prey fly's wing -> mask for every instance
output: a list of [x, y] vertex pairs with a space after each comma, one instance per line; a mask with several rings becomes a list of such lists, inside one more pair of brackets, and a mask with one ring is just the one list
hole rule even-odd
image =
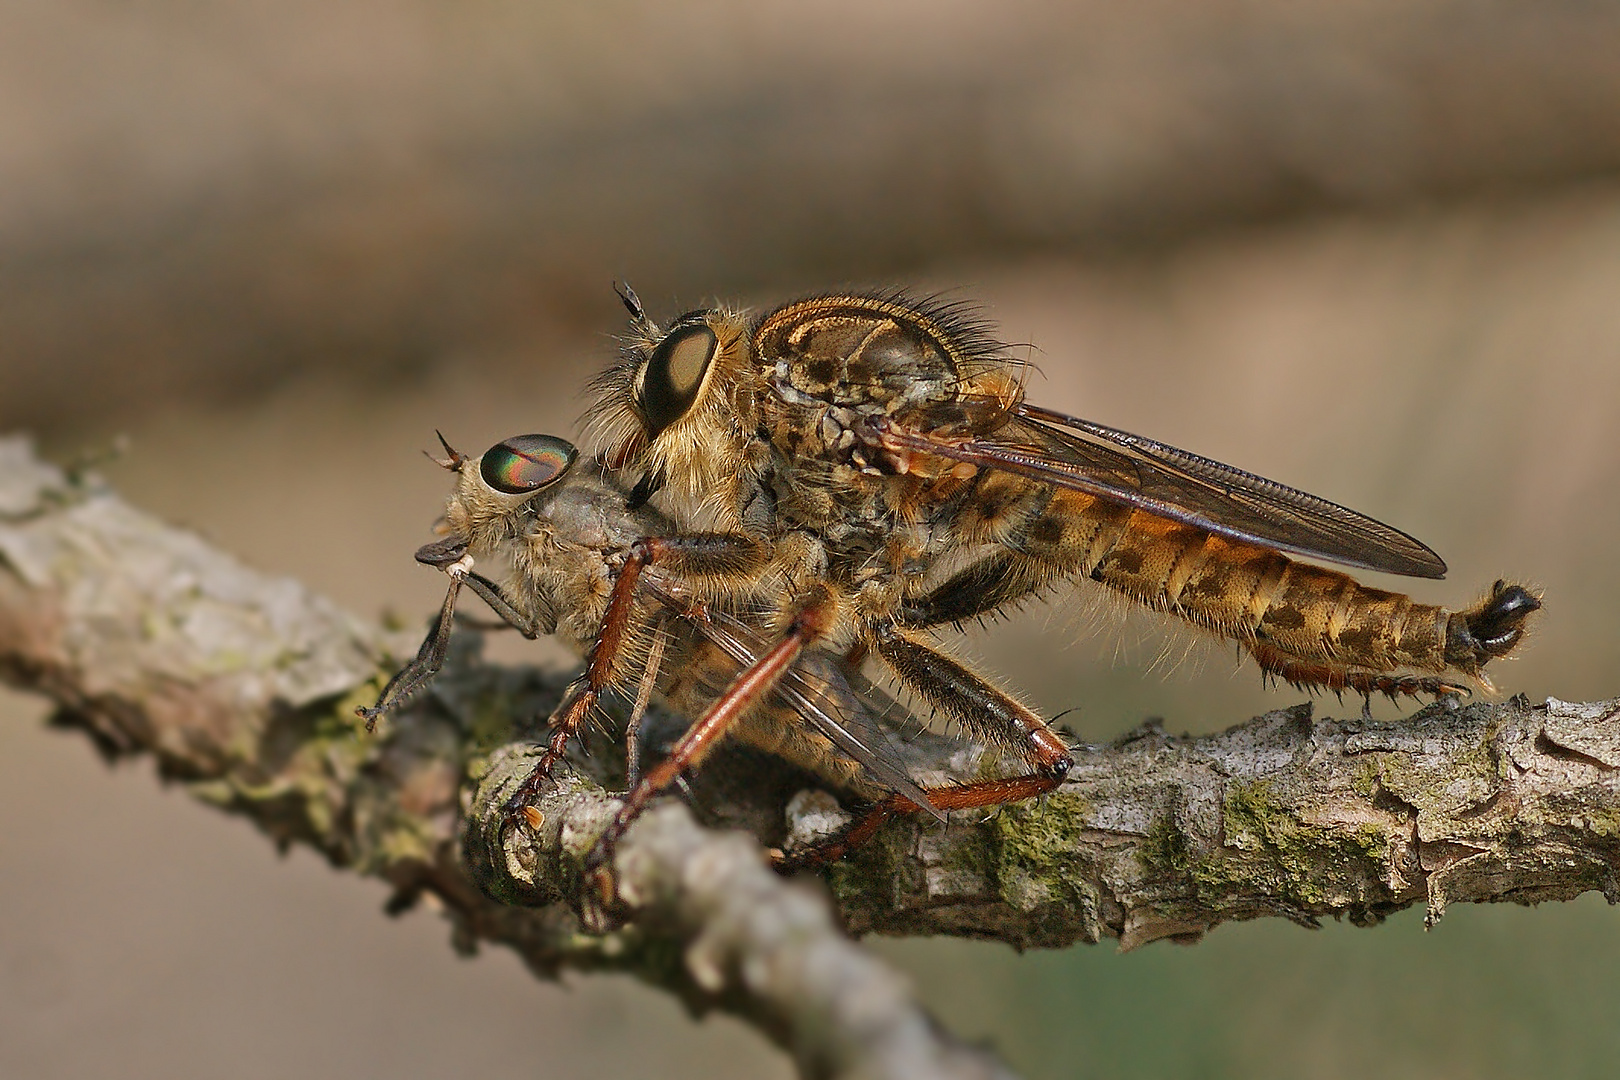
[[[882, 787], [899, 794], [943, 821], [944, 815], [904, 769], [904, 758], [878, 717], [900, 706], [862, 678], [863, 690], [857, 691], [836, 657], [816, 648], [804, 651], [783, 676], [774, 693], [846, 755], [860, 764]], [[695, 622], [709, 640], [741, 667], [747, 667], [770, 650], [770, 643], [753, 627], [726, 612], [708, 608], [698, 610], [651, 581], [643, 580], [660, 601], [681, 617]]]

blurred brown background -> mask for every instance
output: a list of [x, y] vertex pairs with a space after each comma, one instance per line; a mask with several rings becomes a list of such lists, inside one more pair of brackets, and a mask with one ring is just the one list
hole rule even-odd
[[[661, 314], [717, 297], [758, 303], [847, 282], [908, 283], [982, 299], [1009, 339], [1036, 346], [1038, 402], [1165, 439], [1358, 507], [1423, 537], [1451, 562], [1447, 582], [1412, 584], [1424, 599], [1460, 605], [1502, 574], [1547, 587], [1544, 628], [1524, 659], [1498, 673], [1506, 691], [1581, 699], [1620, 695], [1620, 85], [1620, 6], [1584, 3], [889, 3], [481, 3], [0, 3], [0, 428], [28, 427], [61, 459], [131, 436], [130, 453], [104, 469], [125, 494], [267, 569], [298, 576], [359, 611], [425, 618], [439, 586], [409, 560], [444, 494], [443, 477], [419, 457], [436, 427], [471, 452], [516, 431], [573, 431], [583, 379], [607, 359], [622, 319], [608, 282], [627, 277]], [[433, 915], [380, 918], [381, 887], [331, 873], [305, 852], [280, 860], [248, 829], [159, 788], [144, 765], [105, 771], [82, 740], [45, 731], [39, 701], [0, 697], [0, 1075], [786, 1076], [780, 1056], [724, 1018], [693, 1025], [661, 997], [618, 979], [537, 985], [504, 953], [457, 961]], [[1608, 1076], [1620, 1051], [1620, 920], [1590, 897], [1541, 910], [1458, 908], [1430, 935], [1413, 912], [1374, 932], [1259, 924], [1221, 929], [1200, 947], [1030, 955], [961, 942], [882, 943], [958, 1032], [991, 1039], [1030, 1076]], [[963, 644], [1090, 738], [1107, 738], [1152, 715], [1179, 729], [1210, 730], [1293, 700], [1214, 650], [1097, 612], [1079, 593]]]

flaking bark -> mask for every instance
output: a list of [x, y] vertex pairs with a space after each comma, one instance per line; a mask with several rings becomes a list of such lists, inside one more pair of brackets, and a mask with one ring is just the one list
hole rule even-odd
[[[501, 829], [498, 808], [567, 676], [484, 664], [469, 631], [433, 690], [369, 738], [353, 711], [414, 648], [416, 634], [386, 635], [288, 581], [253, 573], [191, 535], [139, 513], [93, 483], [40, 463], [21, 439], [0, 440], [0, 673], [12, 684], [48, 695], [109, 754], [147, 753], [201, 799], [250, 817], [278, 843], [307, 842], [335, 863], [391, 882], [395, 910], [428, 896], [444, 905], [459, 949], [487, 940], [514, 946], [540, 975], [571, 969], [628, 971], [678, 994], [694, 1008], [723, 1007], [758, 1025], [814, 1076], [995, 1076], [1001, 1066], [939, 1033], [897, 975], [841, 933], [958, 934], [1047, 947], [1113, 937], [1129, 948], [1165, 937], [1192, 941], [1223, 921], [1277, 915], [1308, 926], [1327, 915], [1365, 924], [1420, 901], [1435, 920], [1450, 902], [1565, 900], [1589, 889], [1620, 897], [1620, 703], [1436, 705], [1398, 723], [1316, 717], [1309, 705], [1273, 712], [1214, 737], [1171, 737], [1155, 726], [1080, 752], [1068, 782], [1040, 803], [954, 817], [949, 826], [902, 819], [829, 874], [833, 908], [810, 882], [784, 882], [766, 869], [753, 839], [702, 827], [679, 801], [660, 805], [629, 832], [617, 859], [626, 924], [602, 936], [583, 932], [578, 863], [612, 808], [613, 754], [584, 756], [541, 797], [537, 830]], [[829, 816], [826, 799], [789, 796], [815, 782], [739, 750], [704, 769], [694, 805], [708, 824], [743, 825], [773, 845]], [[914, 775], [936, 781], [980, 771], [978, 750], [925, 734], [908, 743]], [[679, 725], [658, 716], [649, 743], [668, 742]]]

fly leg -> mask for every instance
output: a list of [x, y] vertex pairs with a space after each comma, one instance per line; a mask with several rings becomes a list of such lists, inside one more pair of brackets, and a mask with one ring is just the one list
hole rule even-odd
[[904, 601], [901, 610], [900, 625], [917, 629], [960, 624], [1030, 599], [1075, 572], [1077, 567], [1008, 550], [1000, 550], [967, 565], [925, 595]]
[[625, 681], [624, 666], [637, 599], [637, 588], [644, 570], [655, 565], [689, 577], [722, 577], [750, 572], [763, 557], [763, 548], [751, 539], [730, 534], [693, 534], [681, 536], [640, 538], [631, 545], [618, 572], [594, 647], [591, 651], [584, 674], [568, 690], [550, 721], [551, 731], [546, 750], [503, 807], [508, 820], [520, 814], [564, 756], [569, 741], [579, 731], [604, 692]]
[[782, 638], [762, 656], [743, 670], [696, 722], [691, 725], [666, 758], [651, 769], [627, 795], [618, 812], [586, 858], [584, 868], [600, 909], [611, 905], [615, 887], [610, 862], [618, 840], [652, 800], [678, 782], [685, 771], [697, 767], [742, 717], [770, 693], [804, 650], [831, 630], [837, 608], [831, 593], [823, 591], [801, 607]]
[[425, 685], [439, 672], [447, 655], [455, 606], [464, 581], [460, 575], [451, 574], [451, 582], [440, 610], [413, 660], [389, 680], [373, 707], [358, 707], [355, 713], [366, 720], [366, 731], [374, 731], [378, 720], [393, 711]]
[[[1004, 745], [1028, 761], [1033, 771], [1021, 776], [923, 789], [937, 810], [984, 808], [1037, 797], [1057, 788], [1074, 764], [1067, 745], [1034, 711], [993, 686], [964, 665], [891, 626], [879, 626], [874, 632], [876, 652], [907, 687], [984, 739]], [[787, 872], [840, 859], [871, 838], [883, 823], [895, 816], [920, 809], [913, 800], [894, 793], [873, 806], [849, 828], [828, 840], [775, 860], [778, 869]]]
[[878, 654], [903, 682], [943, 712], [967, 726], [978, 737], [1003, 744], [1029, 762], [1037, 773], [1061, 778], [1073, 764], [1066, 744], [1039, 715], [965, 666], [907, 631], [960, 622], [1032, 596], [1065, 575], [1064, 563], [1003, 550], [968, 565], [926, 595], [904, 603], [902, 620], [874, 627], [871, 635]]
[[424, 686], [441, 670], [445, 659], [454, 622], [454, 612], [462, 585], [468, 586], [478, 595], [507, 623], [531, 639], [554, 628], [555, 617], [547, 612], [538, 620], [527, 617], [509, 600], [495, 583], [472, 571], [466, 542], [459, 538], [452, 538], [421, 547], [414, 555], [418, 562], [443, 570], [452, 580], [440, 610], [413, 660], [388, 681], [374, 706], [357, 708], [356, 713], [366, 720], [367, 732], [373, 731], [378, 720], [395, 710]]
[[1375, 693], [1394, 699], [1404, 696], [1430, 695], [1437, 698], [1472, 693], [1468, 686], [1431, 675], [1395, 674], [1349, 669], [1339, 665], [1298, 660], [1272, 645], [1263, 642], [1247, 641], [1242, 644], [1255, 659], [1266, 676], [1304, 690], [1325, 689], [1336, 692], [1348, 690], [1368, 698]]
[[[875, 627], [872, 637], [877, 653], [904, 684], [980, 738], [1006, 746], [1029, 763], [1034, 771], [1018, 777], [923, 789], [938, 810], [988, 807], [1035, 797], [1056, 788], [1073, 764], [1067, 745], [1040, 716], [966, 667], [891, 624]], [[968, 565], [927, 594], [904, 604], [900, 624], [915, 629], [959, 623], [1032, 596], [1065, 575], [1065, 568], [1056, 562], [1003, 550]], [[869, 839], [888, 818], [920, 809], [913, 800], [894, 793], [876, 804], [850, 828], [827, 841], [776, 861], [783, 872], [837, 860]], [[856, 665], [866, 656], [866, 639], [860, 641], [845, 660]]]
[[874, 627], [875, 651], [906, 686], [955, 721], [959, 721], [982, 740], [1000, 744], [1026, 760], [1037, 773], [1053, 778], [1054, 787], [1074, 764], [1066, 744], [1039, 715], [956, 660], [889, 624]]
[[661, 670], [665, 643], [665, 638], [660, 625], [655, 625], [645, 669], [642, 675], [633, 707], [626, 726], [626, 787], [634, 788], [640, 780], [642, 748], [641, 741], [643, 721]]
[[[775, 854], [771, 863], [778, 872], [788, 874], [838, 861], [870, 840], [882, 825], [894, 817], [917, 812], [923, 808], [903, 795], [891, 794], [873, 805], [851, 825], [832, 836], [806, 847], [784, 854]], [[1018, 777], [926, 788], [922, 789], [937, 809], [943, 811], [991, 807], [1038, 797], [1052, 790], [1058, 781], [1046, 775], [1033, 773]]]

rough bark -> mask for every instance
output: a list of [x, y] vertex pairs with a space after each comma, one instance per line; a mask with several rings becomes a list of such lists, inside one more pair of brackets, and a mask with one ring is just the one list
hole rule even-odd
[[[1589, 889], [1620, 897], [1620, 702], [1434, 706], [1398, 723], [1316, 717], [1308, 704], [1268, 714], [1214, 737], [1173, 737], [1154, 726], [1082, 752], [1067, 783], [1040, 803], [954, 818], [948, 827], [917, 820], [892, 821], [873, 843], [827, 873], [834, 906], [811, 883], [782, 881], [766, 869], [754, 839], [700, 826], [682, 802], [663, 803], [629, 831], [616, 861], [627, 922], [609, 934], [587, 934], [578, 915], [580, 860], [612, 809], [613, 755], [585, 756], [541, 798], [538, 830], [501, 830], [495, 807], [522, 771], [564, 675], [482, 664], [470, 632], [429, 694], [370, 738], [353, 712], [414, 646], [414, 635], [385, 635], [290, 582], [253, 573], [194, 537], [134, 510], [91, 481], [44, 465], [17, 439], [0, 441], [0, 676], [50, 697], [109, 754], [147, 753], [202, 800], [249, 817], [280, 844], [309, 843], [336, 864], [390, 881], [396, 909], [430, 896], [447, 910], [459, 949], [487, 940], [511, 945], [543, 976], [565, 968], [626, 970], [678, 994], [694, 1008], [724, 1007], [761, 1027], [814, 1076], [993, 1076], [1001, 1066], [939, 1033], [897, 976], [841, 933], [961, 934], [1045, 947], [1115, 937], [1128, 949], [1163, 937], [1191, 941], [1223, 921], [1277, 915], [1308, 926], [1327, 915], [1365, 924], [1422, 900], [1435, 920], [1450, 902], [1565, 900]], [[838, 813], [824, 797], [794, 795], [814, 781], [740, 752], [706, 767], [693, 802], [709, 824], [744, 825], [772, 844]], [[973, 776], [982, 766], [977, 749], [924, 734], [908, 744], [917, 776]], [[659, 716], [650, 743], [669, 740], [678, 723]]]

